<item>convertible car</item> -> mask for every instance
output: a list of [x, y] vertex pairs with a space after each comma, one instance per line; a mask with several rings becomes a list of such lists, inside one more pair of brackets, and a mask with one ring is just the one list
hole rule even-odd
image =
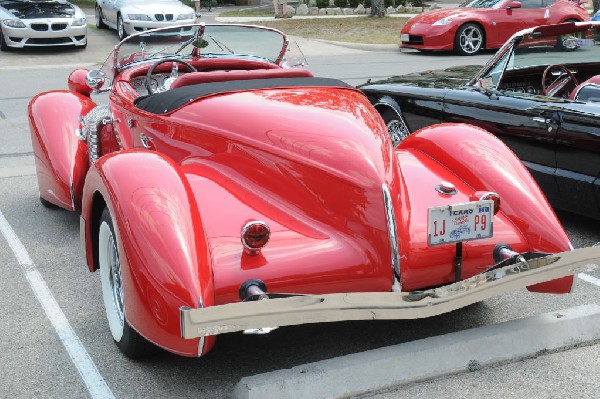
[[462, 55], [473, 55], [484, 49], [495, 49], [500, 47], [516, 32], [526, 28], [544, 24], [553, 24], [570, 21], [590, 21], [589, 13], [581, 6], [587, 1], [555, 0], [467, 0], [457, 8], [444, 8], [430, 11], [414, 16], [403, 27], [401, 31], [401, 42], [400, 47], [417, 49], [422, 51], [445, 50], [452, 50]]
[[600, 47], [600, 22], [583, 22], [542, 26], [522, 31], [512, 37], [483, 68], [468, 66], [391, 79], [362, 86], [362, 90], [368, 95], [385, 120], [396, 144], [412, 132], [427, 126], [442, 122], [455, 122], [468, 123], [484, 128], [498, 137], [513, 150], [525, 164], [553, 206], [589, 217], [600, 219]]
[[85, 13], [78, 7], [65, 1], [55, 0], [42, 0], [38, 1], [24, 0], [0, 0], [0, 51], [6, 51], [15, 48], [49, 46], [73, 46], [81, 48], [85, 48], [87, 44], [87, 29]]
[[[212, 349], [217, 334], [240, 331], [261, 334], [280, 326], [347, 320], [421, 318], [447, 312], [501, 293], [525, 287], [537, 292], [569, 293], [575, 273], [600, 262], [600, 248], [574, 249], [538, 187], [517, 157], [495, 137], [482, 129], [462, 124], [449, 124], [426, 128], [394, 147], [383, 120], [363, 93], [339, 80], [313, 77], [294, 53], [286, 37], [280, 31], [255, 26], [198, 24], [138, 33], [120, 43], [100, 70], [73, 70], [68, 79], [69, 89], [42, 93], [30, 100], [29, 115], [41, 203], [80, 213], [80, 232], [88, 270], [99, 270], [105, 310], [111, 335], [120, 350], [130, 357], [143, 356], [155, 345], [184, 356], [200, 356]], [[108, 105], [94, 102], [94, 92], [110, 92]]]

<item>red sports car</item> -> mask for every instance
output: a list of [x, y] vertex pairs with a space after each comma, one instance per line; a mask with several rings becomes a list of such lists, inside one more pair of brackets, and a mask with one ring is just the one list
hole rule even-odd
[[[112, 337], [123, 354], [134, 357], [143, 355], [155, 345], [184, 356], [202, 356], [214, 346], [216, 334], [231, 332], [265, 333], [278, 326], [357, 319], [419, 318], [447, 312], [494, 295], [527, 286], [535, 292], [568, 293], [575, 273], [600, 257], [600, 247], [571, 251], [572, 245], [536, 184], [519, 160], [499, 140], [482, 129], [460, 124], [439, 125], [414, 133], [395, 149], [382, 119], [362, 92], [338, 80], [313, 77], [307, 69], [296, 68], [286, 37], [276, 30], [250, 26], [197, 24], [135, 34], [119, 44], [100, 71], [75, 70], [69, 77], [69, 90], [41, 93], [30, 101], [29, 114], [41, 202], [48, 207], [56, 206], [80, 213], [82, 245], [89, 271], [99, 270], [105, 309]], [[93, 101], [92, 90], [109, 92], [108, 104]]]
[[411, 48], [424, 51], [441, 50], [452, 50], [462, 55], [473, 55], [484, 49], [492, 49], [501, 47], [513, 34], [523, 29], [540, 25], [552, 24], [570, 21], [590, 21], [589, 13], [581, 6], [586, 0], [573, 1], [567, 0], [468, 0], [456, 8], [448, 8], [429, 11], [415, 16], [408, 21], [401, 31], [400, 47]]

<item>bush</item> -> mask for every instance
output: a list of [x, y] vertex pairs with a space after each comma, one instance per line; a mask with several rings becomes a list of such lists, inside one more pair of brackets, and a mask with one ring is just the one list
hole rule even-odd
[[361, 2], [361, 0], [349, 0], [348, 2], [350, 7], [353, 8], [357, 8], [358, 6]]
[[384, 7], [386, 8], [391, 6], [395, 7], [395, 0], [384, 0]]
[[348, 1], [349, 0], [334, 0], [334, 4], [336, 7], [343, 8], [347, 7]]
[[363, 3], [364, 7], [366, 8], [370, 8], [372, 4], [371, 5], [371, 0], [364, 0]]
[[316, 0], [316, 4], [318, 8], [328, 8], [329, 6], [329, 0]]

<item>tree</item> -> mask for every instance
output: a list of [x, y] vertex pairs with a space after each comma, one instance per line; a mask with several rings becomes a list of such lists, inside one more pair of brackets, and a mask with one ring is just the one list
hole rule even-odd
[[370, 16], [373, 17], [384, 17], [385, 15], [385, 1], [383, 0], [372, 0], [371, 3], [371, 11]]

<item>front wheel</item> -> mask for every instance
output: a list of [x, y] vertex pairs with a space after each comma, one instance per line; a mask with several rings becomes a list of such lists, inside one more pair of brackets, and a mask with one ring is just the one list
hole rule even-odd
[[478, 25], [472, 23], [468, 23], [461, 26], [458, 30], [455, 37], [454, 48], [455, 52], [461, 55], [474, 55], [480, 51], [483, 47], [484, 41], [484, 33], [482, 28]]
[[124, 23], [121, 14], [119, 14], [117, 18], [117, 29], [119, 40], [124, 40], [128, 35], [125, 29]]
[[408, 127], [404, 121], [402, 116], [395, 111], [388, 108], [382, 113], [382, 117], [386, 125], [387, 129], [389, 133], [394, 147], [397, 147], [404, 139], [408, 137], [411, 133]]
[[4, 37], [3, 33], [0, 30], [0, 51], [9, 51], [10, 49], [10, 48], [7, 44]]
[[102, 12], [101, 8], [97, 5], [96, 4], [95, 11], [96, 27], [99, 29], [104, 29], [108, 28], [102, 17]]
[[128, 323], [124, 311], [125, 307], [123, 285], [123, 277], [113, 221], [108, 208], [105, 208], [101, 216], [98, 237], [98, 257], [103, 298], [105, 308], [111, 334], [117, 346], [122, 353], [131, 358], [138, 358], [149, 354], [153, 348], [151, 344], [135, 331]]

